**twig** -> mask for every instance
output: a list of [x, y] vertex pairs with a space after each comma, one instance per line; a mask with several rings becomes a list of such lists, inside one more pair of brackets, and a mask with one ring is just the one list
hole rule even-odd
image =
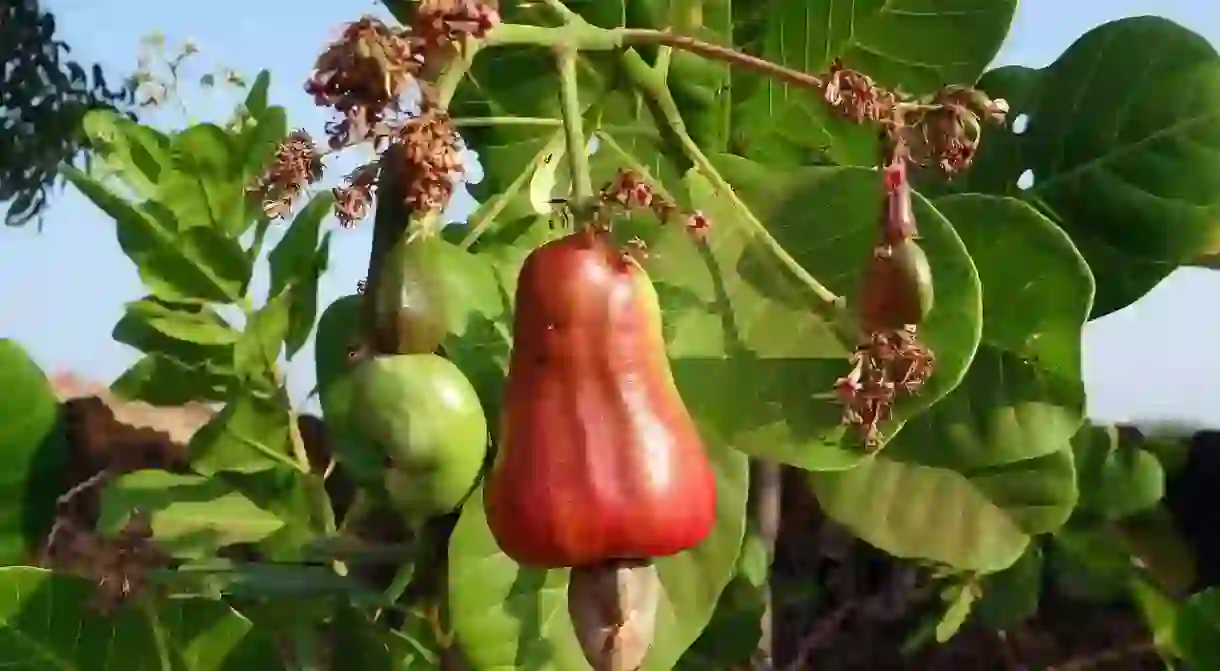
[[819, 648], [826, 644], [831, 637], [835, 634], [845, 620], [859, 605], [856, 600], [849, 600], [819, 620], [811, 630], [801, 641], [792, 663], [788, 665], [787, 671], [800, 671], [805, 668], [808, 657]]
[[1082, 671], [1105, 664], [1122, 660], [1134, 656], [1139, 656], [1156, 653], [1157, 648], [1154, 641], [1142, 641], [1115, 648], [1111, 648], [1095, 653], [1079, 656], [1068, 660], [1061, 664], [1048, 667], [1046, 671]]

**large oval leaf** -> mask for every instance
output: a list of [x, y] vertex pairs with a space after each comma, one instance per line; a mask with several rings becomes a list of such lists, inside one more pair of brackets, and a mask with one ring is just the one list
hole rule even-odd
[[[1010, 127], [986, 129], [977, 164], [958, 185], [965, 190], [1018, 196], [1034, 204], [1070, 234], [1099, 279], [1093, 318], [1121, 309], [1144, 295], [1179, 265], [1218, 248], [1220, 237], [1216, 214], [1220, 204], [1220, 58], [1204, 38], [1168, 20], [1156, 17], [1137, 17], [1107, 23], [1086, 33], [1045, 70], [1006, 66], [986, 74], [979, 85], [991, 95], [1010, 101]], [[1023, 190], [1017, 182], [1027, 170], [1032, 172], [1033, 185]]]
[[[568, 570], [539, 570], [518, 565], [501, 552], [487, 525], [481, 488], [466, 503], [450, 541], [449, 594], [453, 629], [473, 665], [481, 671], [528, 669], [532, 671], [585, 671], [590, 668], [578, 645], [567, 610]], [[716, 528], [701, 545], [674, 556], [655, 560], [663, 589], [655, 629], [655, 640], [641, 671], [670, 671], [710, 620], [720, 594], [734, 574], [745, 527], [748, 470], [746, 458], [711, 437], [702, 425], [717, 478], [718, 511]]]
[[33, 546], [49, 529], [54, 513], [58, 482], [68, 459], [66, 439], [62, 425], [58, 421], [59, 404], [41, 370], [17, 342], [0, 338], [0, 386], [4, 391], [0, 396], [0, 563], [16, 564], [28, 559]]
[[1021, 555], [1033, 534], [1052, 531], [1067, 521], [1077, 497], [1070, 440], [1083, 420], [1084, 394], [1080, 365], [1080, 334], [1093, 297], [1093, 280], [1086, 265], [1065, 234], [1029, 206], [1012, 199], [976, 195], [941, 198], [934, 203], [954, 221], [984, 280], [984, 339], [962, 385], [905, 429], [885, 452], [850, 472], [813, 474], [809, 480], [826, 513], [870, 543], [896, 556], [931, 560], [964, 570], [995, 571], [1007, 567]]
[[[872, 0], [848, 3], [831, 0], [773, 0], [760, 4], [761, 21], [744, 35], [755, 39], [741, 46], [767, 59], [813, 75], [827, 70], [834, 59], [841, 59], [846, 66], [866, 73], [881, 85], [921, 96], [947, 84], [972, 84], [1001, 47], [1017, 5], [1015, 0]], [[819, 94], [741, 69], [734, 70], [732, 84], [734, 145], [752, 159], [775, 165], [803, 165], [826, 149], [840, 164], [869, 165], [876, 163], [876, 130], [851, 124], [830, 111]]]
[[[856, 168], [807, 168], [794, 171], [772, 170], [738, 157], [722, 156], [717, 162], [743, 200], [744, 208], [730, 201], [696, 171], [687, 176], [689, 199], [713, 219], [707, 247], [694, 246], [681, 230], [667, 228], [641, 232], [651, 251], [648, 265], [664, 308], [668, 345], [676, 380], [691, 410], [740, 451], [808, 469], [835, 470], [850, 468], [865, 456], [857, 435], [841, 425], [842, 410], [830, 395], [836, 379], [849, 372], [848, 356], [858, 343], [843, 341], [833, 317], [814, 311], [818, 302], [802, 279], [767, 245], [770, 236], [796, 264], [838, 295], [845, 297], [849, 308], [855, 301], [861, 270], [876, 241], [881, 188], [877, 172]], [[920, 395], [899, 400], [892, 420], [882, 426], [886, 439], [959, 383], [979, 342], [981, 294], [974, 266], [948, 221], [919, 197], [916, 206], [926, 250], [934, 268], [937, 305], [921, 329], [922, 337], [938, 356], [938, 370]]]
[[[66, 671], [205, 671], [238, 670], [226, 662], [244, 643], [252, 624], [221, 601], [176, 599], [143, 606], [133, 604], [124, 607], [111, 617], [101, 616], [89, 607], [97, 588], [88, 581], [31, 567], [10, 566], [0, 568], [0, 626], [7, 643], [0, 648], [0, 667]], [[262, 655], [250, 656], [268, 669], [276, 662], [273, 648], [265, 647]]]

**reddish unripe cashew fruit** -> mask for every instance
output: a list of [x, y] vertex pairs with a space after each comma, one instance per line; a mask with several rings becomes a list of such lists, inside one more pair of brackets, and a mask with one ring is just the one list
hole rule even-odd
[[503, 406], [499, 453], [485, 487], [485, 500], [490, 528], [503, 551], [519, 563], [542, 567], [575, 567], [676, 554], [701, 542], [713, 528], [716, 516], [715, 477], [694, 422], [677, 391], [665, 352], [657, 294], [644, 270], [600, 232], [582, 231], [537, 248], [526, 260], [517, 281], [514, 339]]
[[927, 256], [915, 239], [917, 235], [910, 188], [904, 161], [900, 160], [884, 168], [885, 199], [880, 242], [867, 262], [860, 292], [861, 307], [859, 316], [862, 330], [866, 333], [884, 332], [920, 324], [934, 306], [934, 287], [931, 269]]

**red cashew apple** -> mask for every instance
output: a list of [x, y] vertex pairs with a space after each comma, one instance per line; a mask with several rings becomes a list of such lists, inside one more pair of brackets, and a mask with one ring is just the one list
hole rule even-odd
[[696, 545], [710, 533], [716, 518], [715, 477], [696, 427], [677, 390], [665, 352], [657, 294], [643, 268], [611, 243], [607, 233], [586, 229], [533, 250], [524, 264], [517, 283], [514, 339], [503, 406], [499, 453], [486, 485], [485, 500], [490, 528], [503, 551], [519, 563], [542, 567], [580, 567], [675, 554]]

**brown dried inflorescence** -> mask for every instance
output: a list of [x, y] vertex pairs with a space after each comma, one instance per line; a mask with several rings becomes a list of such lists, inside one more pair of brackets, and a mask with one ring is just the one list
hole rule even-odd
[[412, 35], [427, 52], [451, 44], [460, 43], [469, 37], [478, 39], [482, 37], [500, 22], [499, 12], [495, 4], [484, 0], [419, 0], [419, 5], [412, 22]]
[[316, 105], [333, 108], [342, 115], [339, 121], [328, 124], [327, 133], [333, 150], [368, 138], [375, 127], [390, 113], [398, 110], [399, 102], [424, 64], [406, 30], [390, 28], [377, 19], [367, 16], [347, 26], [341, 37], [329, 46], [317, 59], [314, 76], [306, 83], [306, 91], [314, 96]]
[[851, 358], [852, 371], [837, 381], [835, 387], [839, 401], [843, 406], [843, 423], [857, 429], [867, 449], [874, 449], [882, 442], [880, 423], [890, 419], [894, 402], [902, 395], [917, 394], [932, 374], [935, 358], [932, 352], [918, 340], [916, 327], [912, 325], [903, 329], [871, 334], [867, 341], [859, 346]]
[[380, 172], [378, 164], [373, 163], [360, 166], [346, 177], [345, 186], [335, 187], [332, 191], [335, 200], [334, 211], [341, 224], [346, 228], [351, 228], [368, 214], [371, 208], [378, 178]]
[[405, 122], [396, 133], [392, 147], [382, 154], [382, 161], [392, 161], [392, 173], [403, 181], [403, 193], [408, 206], [418, 211], [436, 211], [445, 207], [463, 170], [458, 136], [448, 114], [425, 99], [419, 114]]
[[272, 219], [282, 218], [288, 214], [296, 198], [322, 177], [324, 166], [316, 146], [308, 132], [297, 129], [278, 145], [271, 168], [248, 189], [258, 194], [262, 200], [265, 214]]
[[[655, 190], [642, 176], [631, 170], [619, 169], [614, 180], [604, 187], [599, 194], [598, 225], [606, 228], [615, 216], [648, 210], [663, 224], [667, 224], [681, 217], [684, 228], [693, 239], [700, 242], [704, 241], [711, 227], [711, 219], [700, 211], [682, 214], [673, 202]], [[630, 243], [637, 257], [643, 250], [643, 242], [637, 240]]]
[[[476, 0], [423, 0], [417, 3], [409, 28], [395, 29], [368, 15], [346, 26], [340, 37], [317, 58], [314, 74], [304, 86], [318, 105], [335, 109], [340, 118], [325, 125], [331, 152], [362, 142], [371, 142], [375, 151], [384, 152], [381, 161], [392, 161], [404, 180], [407, 204], [417, 210], [432, 211], [445, 207], [462, 172], [457, 134], [447, 114], [434, 102], [430, 86], [417, 78], [424, 74], [430, 57], [445, 58], [444, 48], [484, 35], [501, 21], [494, 3]], [[289, 211], [296, 196], [321, 177], [321, 157], [306, 133], [299, 131], [282, 143], [274, 167], [251, 189], [261, 192], [269, 216], [281, 217]], [[369, 214], [382, 165], [377, 162], [361, 167], [348, 176], [345, 184], [333, 190], [336, 216], [346, 228]], [[410, 114], [402, 106], [402, 97], [414, 83], [420, 83], [422, 102], [418, 111]]]
[[822, 84], [822, 92], [825, 102], [842, 116], [856, 123], [874, 122], [883, 126], [891, 141], [909, 147], [909, 159], [921, 164], [933, 164], [946, 175], [952, 175], [969, 167], [975, 155], [981, 133], [981, 120], [1002, 125], [1009, 110], [1005, 100], [992, 100], [982, 91], [960, 86], [946, 86], [928, 99], [908, 102], [907, 97], [899, 91], [886, 90], [865, 74], [846, 67], [836, 59]]

